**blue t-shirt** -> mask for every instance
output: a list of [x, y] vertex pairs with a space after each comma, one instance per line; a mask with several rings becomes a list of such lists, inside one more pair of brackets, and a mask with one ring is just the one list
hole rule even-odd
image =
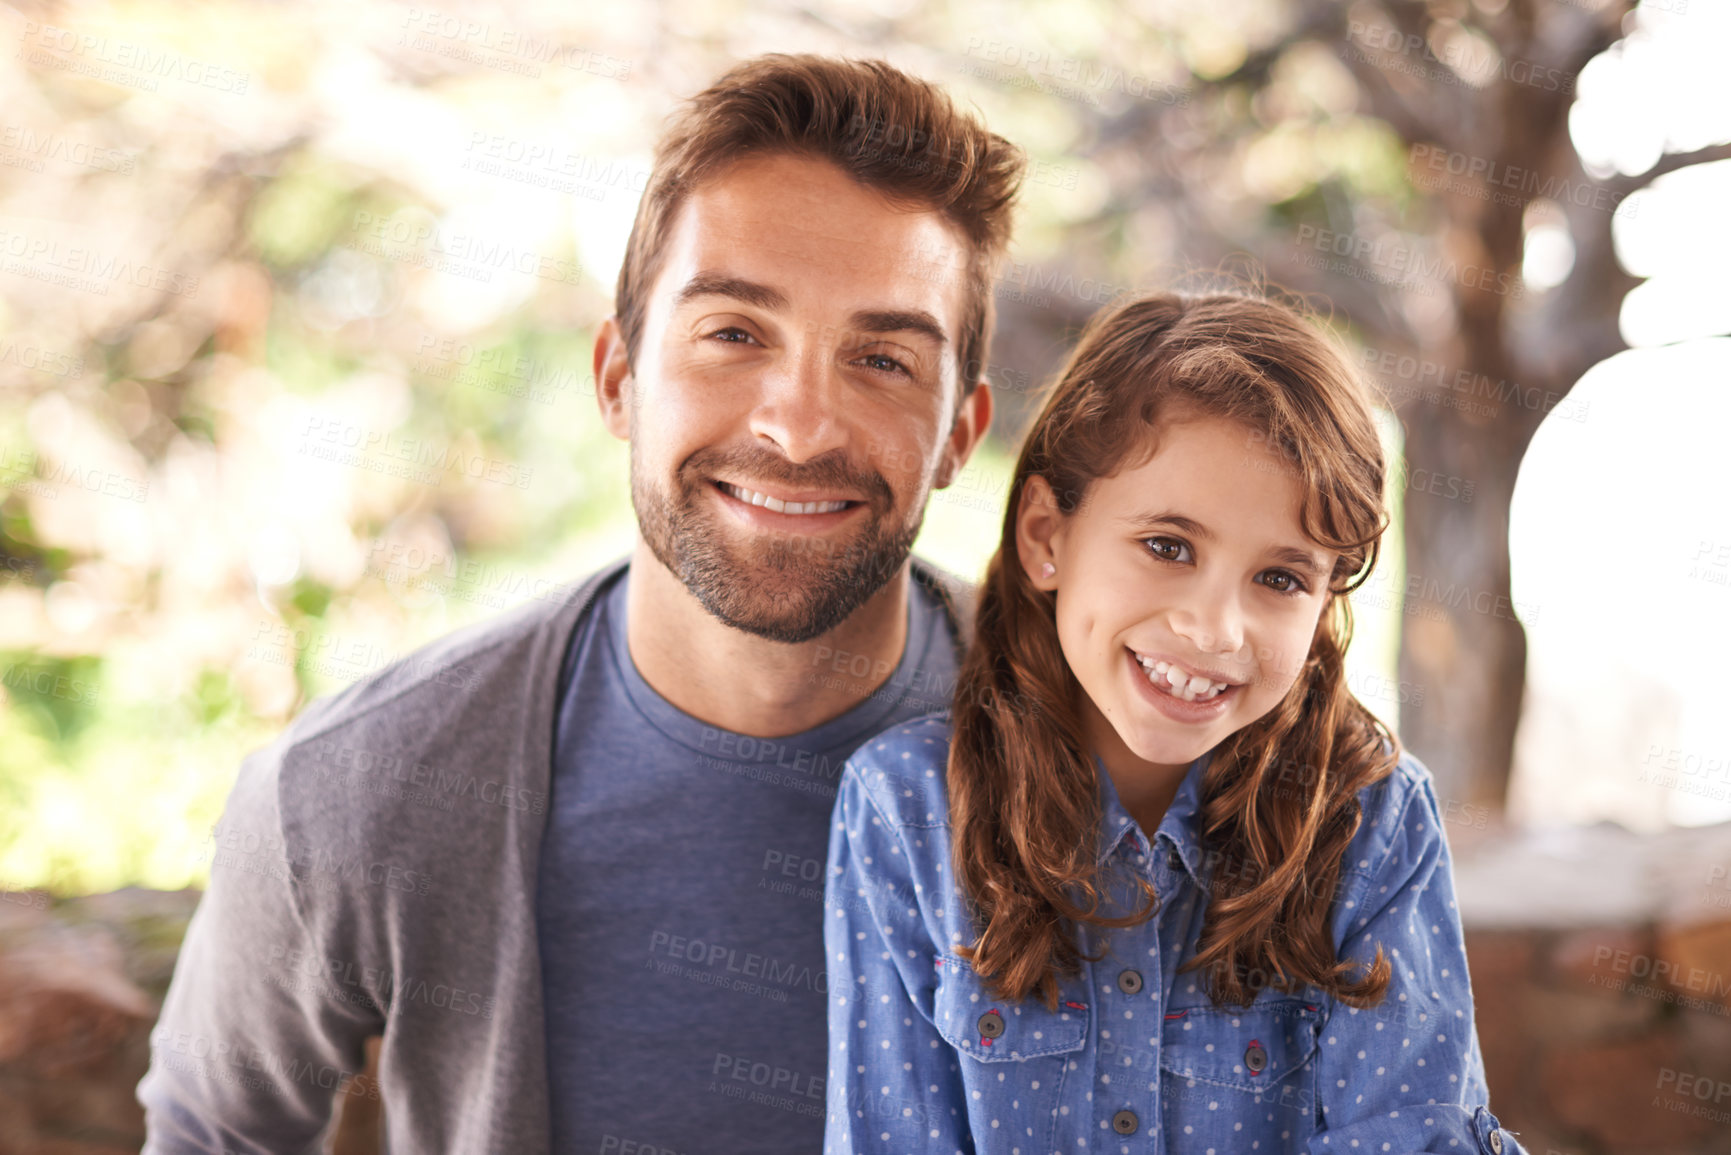
[[[1095, 1152], [1181, 1155], [1415, 1151], [1517, 1155], [1523, 1150], [1489, 1111], [1452, 872], [1431, 775], [1416, 759], [1404, 754], [1392, 775], [1360, 792], [1364, 820], [1348, 847], [1331, 926], [1338, 957], [1369, 961], [1380, 941], [1393, 967], [1387, 997], [1375, 1009], [1348, 1008], [1312, 986], [1288, 993], [1265, 988], [1248, 1008], [1212, 1005], [1201, 970], [1177, 971], [1195, 952], [1217, 863], [1200, 840], [1199, 791], [1207, 754], [1190, 766], [1152, 841], [1127, 812], [1102, 766], [1099, 860], [1152, 881], [1162, 904], [1150, 920], [1129, 929], [1083, 928], [1085, 954], [1107, 953], [1061, 985], [1059, 1007], [999, 1001], [954, 949], [976, 938], [970, 908], [954, 883], [945, 772], [951, 730], [947, 712], [903, 724], [862, 747], [844, 769], [828, 861], [825, 942], [832, 981], [825, 1151], [834, 1155], [892, 1152]], [[1121, 912], [1136, 910], [1128, 886], [1112, 884]]]
[[[954, 637], [943, 610], [917, 583], [911, 583], [907, 641], [900, 663], [883, 686], [846, 714], [797, 736], [762, 740], [717, 729], [677, 709], [646, 683], [629, 657], [626, 635], [626, 579], [606, 587], [573, 635], [557, 723], [549, 816], [541, 862], [536, 907], [544, 981], [552, 1135], [554, 1151], [643, 1155], [764, 1152], [809, 1155], [821, 1145], [825, 1087], [825, 976], [822, 945], [823, 866], [836, 787], [846, 758], [867, 738], [900, 721], [946, 706], [955, 681]], [[818, 649], [812, 682], [872, 677], [869, 660]]]

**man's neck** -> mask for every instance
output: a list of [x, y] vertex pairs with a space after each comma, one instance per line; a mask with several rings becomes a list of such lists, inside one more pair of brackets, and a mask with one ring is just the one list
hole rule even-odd
[[[878, 592], [836, 628], [806, 643], [790, 644], [767, 640], [723, 624], [711, 615], [639, 539], [627, 574], [627, 638], [630, 658], [645, 681], [666, 700], [689, 715], [721, 729], [762, 738], [786, 737], [806, 731], [846, 713], [884, 683], [899, 663], [907, 640], [909, 577], [907, 563]], [[870, 670], [864, 678], [836, 670]]]

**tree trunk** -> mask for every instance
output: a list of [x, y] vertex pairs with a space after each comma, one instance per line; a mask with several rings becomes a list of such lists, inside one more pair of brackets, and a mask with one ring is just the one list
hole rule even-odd
[[[1437, 393], [1437, 411], [1424, 420], [1409, 421], [1405, 455], [1409, 480], [1404, 489], [1405, 579], [1395, 600], [1403, 612], [1398, 678], [1415, 692], [1402, 695], [1401, 740], [1433, 771], [1440, 799], [1501, 811], [1524, 690], [1527, 644], [1519, 614], [1531, 617], [1536, 607], [1512, 601], [1507, 530], [1509, 502], [1524, 445], [1512, 445], [1515, 421], [1474, 419], [1466, 406], [1498, 407], [1494, 399], [1452, 388]], [[1492, 390], [1497, 379], [1474, 377], [1476, 387]]]

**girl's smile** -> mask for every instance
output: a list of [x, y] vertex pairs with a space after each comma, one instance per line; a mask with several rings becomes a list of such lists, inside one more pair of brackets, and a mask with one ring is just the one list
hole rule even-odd
[[1155, 687], [1172, 696], [1188, 702], [1203, 702], [1211, 700], [1235, 686], [1242, 684], [1227, 674], [1198, 669], [1165, 655], [1153, 655], [1132, 650], [1133, 655], [1144, 673]]
[[[1145, 665], [1134, 651], [1126, 650], [1131, 666], [1130, 678], [1137, 684], [1141, 694], [1168, 718], [1183, 724], [1199, 724], [1215, 721], [1228, 709], [1235, 692], [1242, 688], [1242, 684], [1208, 683], [1213, 688], [1191, 693], [1194, 682], [1207, 680], [1187, 677], [1177, 667], [1163, 661], [1156, 665]], [[1184, 690], [1179, 689], [1173, 678], [1181, 678], [1187, 683]]]

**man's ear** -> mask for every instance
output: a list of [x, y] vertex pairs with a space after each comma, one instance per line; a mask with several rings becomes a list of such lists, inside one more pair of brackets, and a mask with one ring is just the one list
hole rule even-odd
[[939, 490], [952, 484], [989, 428], [994, 406], [989, 384], [982, 378], [962, 400], [946, 442], [934, 485]]
[[592, 364], [597, 403], [605, 426], [618, 439], [625, 440], [629, 438], [631, 397], [630, 392], [635, 386], [630, 367], [627, 346], [616, 317], [611, 316], [603, 321], [596, 334]]
[[1051, 591], [1058, 588], [1063, 567], [1063, 549], [1067, 518], [1060, 509], [1050, 483], [1042, 475], [1034, 474], [1029, 476], [1021, 491], [1016, 516], [1016, 542], [1019, 561], [1032, 584], [1038, 589]]

